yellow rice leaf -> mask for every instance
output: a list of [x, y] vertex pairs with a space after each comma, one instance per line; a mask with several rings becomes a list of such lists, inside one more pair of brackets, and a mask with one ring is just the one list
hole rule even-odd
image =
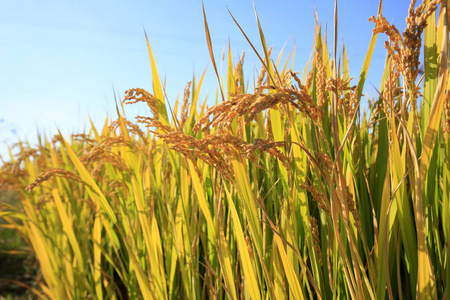
[[136, 249], [132, 249], [130, 245], [129, 246], [125, 239], [125, 246], [129, 255], [131, 267], [135, 274], [139, 285], [140, 291], [142, 294], [144, 300], [150, 299], [154, 299], [153, 295], [151, 292], [150, 287], [150, 283], [148, 282], [146, 274], [143, 271], [136, 256]]
[[257, 23], [260, 36], [261, 43], [263, 48], [265, 58], [266, 68], [268, 75], [268, 77], [272, 80], [271, 84], [275, 85], [274, 78], [274, 72], [272, 68], [272, 63], [271, 65], [269, 54], [266, 43], [265, 38], [259, 19], [257, 14], [255, 4], [254, 6], [254, 10]]
[[397, 206], [399, 219], [399, 224], [406, 255], [410, 260], [411, 269], [414, 270], [411, 274], [413, 281], [416, 281], [417, 259], [417, 243], [411, 210], [410, 203], [406, 196], [406, 192], [405, 181], [403, 180], [405, 173], [405, 150], [401, 151], [397, 132], [396, 134], [397, 129], [395, 125], [395, 118], [392, 114], [391, 121], [392, 126], [390, 129], [392, 136], [392, 145], [390, 148], [390, 163], [392, 180], [391, 185], [392, 189], [398, 189], [395, 195], [395, 201], [397, 202]]
[[235, 85], [234, 70], [232, 59], [231, 46], [229, 41], [228, 52], [227, 71], [227, 92], [228, 96], [236, 93], [235, 89]]
[[84, 266], [84, 260], [76, 237], [73, 228], [72, 219], [68, 216], [63, 204], [62, 200], [59, 194], [58, 189], [53, 189], [52, 192], [53, 198], [64, 230], [68, 238], [73, 251], [78, 261], [78, 266], [80, 267], [80, 271], [83, 272], [85, 271]]
[[277, 254], [277, 250], [275, 238], [273, 241], [271, 254], [272, 260], [271, 259], [272, 269], [273, 267], [271, 278], [273, 278], [274, 283], [273, 284], [273, 290], [274, 298], [279, 299], [286, 299], [285, 290], [284, 274], [283, 269], [281, 263]]
[[[36, 226], [34, 222], [28, 222], [23, 225], [27, 231], [32, 247], [41, 267], [41, 271], [46, 283], [48, 287], [48, 293], [44, 290], [44, 285], [41, 286], [46, 294], [52, 299], [56, 299], [61, 298], [60, 290], [58, 287], [60, 282], [55, 272], [55, 267], [54, 263], [56, 262], [54, 255], [52, 252], [45, 239], [42, 235], [42, 231]], [[24, 210], [34, 209], [29, 202], [24, 202]]]
[[[428, 125], [430, 114], [431, 105], [438, 81], [438, 53], [437, 45], [438, 40], [436, 38], [436, 22], [427, 22], [427, 25], [424, 30], [424, 68], [424, 75], [423, 92], [422, 103], [420, 113], [420, 126], [422, 136], [425, 136], [426, 132], [426, 125]], [[429, 16], [429, 20], [436, 20], [436, 13], [434, 12]], [[443, 15], [439, 16], [443, 18]]]
[[[18, 219], [27, 220], [26, 216], [23, 215], [23, 213], [16, 213], [12, 211], [0, 211], [0, 218], [4, 218], [5, 220], [9, 217], [18, 218]], [[17, 229], [20, 227], [16, 225], [18, 224], [11, 225], [9, 224], [1, 224], [1, 226], [0, 227], [5, 228], [13, 228]], [[14, 222], [12, 219], [8, 219], [7, 222], [9, 223]]]
[[286, 278], [289, 284], [289, 287], [294, 296], [294, 299], [305, 299], [302, 288], [300, 287], [299, 280], [297, 276], [294, 271], [293, 267], [289, 261], [288, 257], [287, 257], [285, 248], [283, 242], [279, 236], [275, 234], [274, 239], [277, 245], [278, 251], [284, 270], [285, 270]]
[[189, 237], [183, 232], [186, 232], [186, 220], [183, 213], [183, 203], [180, 198], [177, 205], [175, 220], [171, 209], [167, 202], [168, 209], [167, 209], [174, 236], [174, 240], [173, 247], [176, 251], [172, 250], [173, 255], [172, 262], [172, 268], [168, 276], [169, 280], [168, 284], [169, 288], [169, 297], [172, 297], [177, 290], [172, 290], [173, 283], [172, 281], [175, 275], [176, 270], [177, 266], [176, 262], [178, 259], [181, 274], [182, 278], [182, 282], [185, 292], [191, 299], [195, 299], [194, 289], [191, 288], [192, 280], [186, 264], [185, 259], [190, 263], [191, 251], [190, 247], [185, 247], [184, 239], [185, 241], [186, 239], [189, 246]]
[[[102, 134], [100, 135], [104, 136], [108, 136], [109, 134], [109, 118], [107, 117], [104, 124], [102, 131]], [[96, 140], [99, 142], [100, 142], [100, 140]]]
[[[286, 41], [285, 43], [281, 49], [278, 55], [277, 60], [275, 64], [275, 68], [279, 68], [279, 64], [285, 47], [287, 43]], [[284, 73], [284, 72], [286, 69], [289, 59], [290, 56], [292, 52], [290, 53], [289, 53], [288, 57], [284, 64], [282, 73], [280, 74], [282, 78]]]
[[78, 171], [82, 180], [87, 183], [90, 187], [90, 189], [87, 189], [88, 193], [93, 200], [97, 204], [101, 207], [103, 212], [108, 216], [112, 223], [116, 223], [117, 219], [114, 212], [103, 194], [85, 167], [78, 158], [75, 153], [67, 142], [64, 138], [60, 132], [60, 134], [62, 139], [65, 145], [70, 158]]
[[[446, 241], [448, 241], [450, 233], [450, 197], [449, 193], [443, 193], [442, 206], [442, 224], [444, 236]], [[446, 163], [443, 167], [443, 191], [450, 191], [450, 164]], [[448, 134], [445, 139], [444, 152], [444, 158], [446, 162], [450, 161], [450, 139]], [[450, 284], [450, 277], [448, 277], [448, 281]], [[450, 273], [450, 267], [449, 270]], [[450, 243], [449, 246], [450, 248]]]
[[234, 227], [234, 233], [236, 237], [236, 241], [238, 246], [240, 257], [244, 274], [244, 278], [249, 290], [249, 292], [251, 299], [261, 299], [260, 288], [259, 288], [256, 276], [252, 266], [252, 263], [243, 232], [239, 217], [232, 199], [227, 187], [224, 185], [227, 196], [228, 201], [232, 219]]
[[[450, 223], [449, 219], [450, 215], [450, 196], [448, 193], [444, 193], [442, 201], [443, 202], [442, 209], [442, 220], [443, 226], [442, 224], [445, 240], [448, 241], [450, 232]], [[445, 191], [450, 191], [450, 164], [446, 163], [448, 164], [444, 164], [443, 177], [443, 185]], [[445, 157], [447, 162], [450, 161], [450, 138], [447, 133], [445, 140]], [[450, 268], [447, 267], [446, 278], [445, 283], [447, 287], [450, 286]], [[447, 253], [450, 253], [450, 243], [447, 242]]]
[[[275, 143], [277, 141], [283, 141], [285, 140], [284, 133], [284, 119], [285, 119], [279, 110], [270, 108], [270, 112], [271, 120], [271, 125], [274, 139]], [[278, 168], [281, 175], [283, 188], [287, 195], [289, 193], [288, 180], [288, 176], [286, 168], [283, 166], [280, 160], [277, 160]], [[280, 150], [284, 153], [284, 149]]]
[[252, 191], [248, 175], [246, 171], [244, 163], [240, 157], [238, 157], [232, 161], [234, 172], [236, 179], [237, 189], [243, 201], [245, 212], [249, 220], [250, 224], [250, 232], [252, 235], [253, 240], [256, 246], [257, 252], [260, 257], [262, 257], [263, 247], [263, 237], [257, 210], [257, 204], [254, 198], [255, 197]]
[[186, 159], [188, 164], [189, 171], [192, 178], [192, 184], [196, 193], [199, 204], [201, 210], [204, 215], [208, 225], [208, 229], [209, 229], [213, 230], [214, 234], [214, 236], [216, 236], [214, 223], [205, 197], [205, 191], [203, 186], [194, 166], [192, 161], [188, 159]]
[[[186, 123], [186, 127], [191, 127], [193, 126], [189, 124], [191, 124], [193, 119], [197, 112], [197, 106], [199, 95], [201, 88], [206, 72], [206, 68], [205, 68], [196, 87], [195, 88], [195, 92], [193, 92], [189, 116], [187, 121]], [[192, 82], [195, 82], [195, 78], [194, 76], [194, 81]]]
[[[65, 260], [61, 263], [64, 265], [65, 269], [65, 273], [60, 275], [62, 275], [64, 279], [65, 280], [60, 280], [65, 284], [61, 287], [64, 289], [67, 299], [73, 299], [73, 296], [76, 296], [76, 293], [74, 293], [75, 284], [74, 275], [74, 268], [71, 261], [67, 260]], [[64, 244], [67, 245], [67, 243], [65, 240]], [[65, 246], [64, 248], [65, 250], [67, 249], [68, 250]]]
[[189, 170], [192, 177], [192, 184], [198, 199], [200, 208], [207, 222], [208, 228], [208, 232], [212, 232], [212, 235], [214, 239], [212, 242], [215, 243], [217, 238], [219, 242], [219, 250], [218, 257], [222, 264], [226, 284], [231, 295], [229, 295], [232, 299], [237, 299], [236, 295], [235, 278], [233, 274], [230, 258], [231, 254], [229, 253], [229, 249], [224, 236], [222, 232], [218, 234], [209, 209], [208, 204], [205, 197], [206, 193], [199, 177], [191, 160], [187, 159]]
[[231, 261], [231, 254], [223, 230], [220, 230], [218, 234], [219, 234], [218, 241], [218, 257], [221, 262], [223, 275], [225, 279], [228, 293], [229, 292], [228, 296], [232, 299], [237, 299], [236, 288], [235, 282], [236, 276], [233, 269]]
[[128, 131], [126, 126], [122, 115], [119, 111], [118, 107], [116, 106], [117, 113], [119, 118], [119, 123], [121, 131], [120, 135], [124, 138], [126, 142], [130, 142], [130, 139]]
[[160, 117], [160, 120], [164, 125], [169, 126], [169, 121], [167, 112], [165, 104], [165, 99], [158, 73], [155, 60], [152, 52], [148, 38], [146, 32], [145, 34], [150, 60], [152, 73], [153, 83], [153, 90], [154, 96], [157, 100], [158, 113]]
[[[381, 196], [382, 194], [381, 204], [379, 228], [378, 240], [377, 241], [378, 247], [375, 248], [375, 256], [378, 262], [377, 267], [378, 267], [377, 286], [377, 299], [385, 299], [386, 287], [386, 272], [384, 271], [385, 265], [385, 260], [389, 260], [384, 256], [390, 253], [384, 248], [387, 248], [390, 240], [390, 233], [392, 225], [387, 218], [388, 216], [389, 203], [391, 196], [389, 176], [389, 169], [386, 173], [383, 190], [382, 189]], [[394, 211], [392, 208], [396, 203], [394, 200], [391, 207], [390, 218], [395, 217], [396, 213], [396, 208]]]
[[166, 274], [164, 268], [164, 263], [162, 251], [161, 238], [159, 232], [159, 226], [154, 215], [151, 219], [151, 241], [153, 254], [155, 257], [156, 265], [151, 266], [153, 270], [153, 268], [158, 269], [159, 274], [156, 275], [159, 292], [161, 299], [167, 299], [166, 279], [165, 276]]
[[[445, 87], [447, 83], [447, 69], [446, 66], [439, 79], [438, 83], [431, 108], [429, 121], [428, 124], [423, 144], [422, 145], [422, 152], [420, 160], [420, 175], [422, 187], [424, 186], [425, 182], [426, 174], [431, 157], [434, 147], [444, 107], [445, 91]], [[447, 63], [444, 64], [447, 66]]]
[[[312, 268], [317, 285], [323, 287], [322, 275], [320, 265], [314, 251], [312, 240], [310, 233], [310, 227], [309, 223], [310, 217], [308, 207], [308, 200], [306, 191], [300, 187], [305, 180], [307, 164], [307, 156], [300, 147], [294, 146], [292, 149], [292, 160], [294, 161], [293, 165], [295, 168], [295, 194], [296, 204], [299, 208], [298, 210], [300, 214], [296, 216], [302, 223], [303, 231], [308, 232], [307, 241], [308, 249], [312, 255], [310, 256]], [[290, 126], [292, 142], [298, 145], [301, 143], [299, 129], [297, 126]], [[303, 273], [306, 271], [302, 264]], [[295, 245], [295, 242], [291, 243]]]
[[[138, 213], [139, 222], [142, 232], [142, 237], [144, 240], [150, 267], [151, 267], [151, 282], [155, 285], [155, 290], [152, 290], [156, 295], [158, 299], [167, 299], [166, 290], [165, 272], [163, 268], [164, 264], [163, 265], [161, 246], [157, 240], [160, 240], [159, 231], [154, 216], [150, 216], [147, 212], [148, 208], [145, 202], [144, 191], [140, 177], [133, 176], [131, 180], [132, 188], [134, 196], [134, 202], [136, 205], [137, 211], [142, 213]], [[138, 169], [136, 172], [140, 173]], [[144, 281], [142, 284], [146, 284]]]
[[57, 299], [58, 295], [54, 292], [56, 291], [51, 290], [49, 287], [44, 285], [45, 284], [40, 284], [40, 287], [45, 294], [50, 298], [48, 299]]
[[[443, 30], [442, 41], [440, 55], [440, 60], [438, 81], [431, 106], [430, 116], [424, 139], [422, 146], [422, 152], [419, 164], [420, 184], [422, 192], [425, 186], [428, 167], [434, 148], [444, 106], [445, 91], [448, 84], [447, 80], [448, 72], [448, 24], [445, 22], [440, 24], [439, 30]], [[416, 203], [417, 207], [420, 211], [416, 212], [416, 216], [418, 248], [418, 276], [416, 290], [418, 299], [431, 297], [437, 300], [436, 280], [427, 244], [427, 239], [425, 231], [423, 203]], [[447, 20], [447, 10], [445, 5], [444, 8], [445, 20]], [[422, 201], [422, 195], [418, 195], [418, 201]]]
[[[272, 82], [274, 82], [272, 74], [273, 74], [273, 71], [271, 71], [270, 62], [270, 60], [266, 61], [264, 61], [256, 50], [256, 49], [237, 21], [234, 17], [228, 9], [228, 11], [233, 20], [240, 30], [257, 56], [263, 65], [267, 72], [268, 76], [269, 77], [270, 77]], [[267, 51], [267, 53], [266, 57], [268, 57], [267, 47], [266, 46], [264, 36], [260, 27], [259, 26], [262, 41], [263, 45], [265, 49], [265, 55]], [[257, 15], [256, 15], [258, 23], [259, 25], [259, 21]], [[256, 8], [255, 10], [255, 15], [256, 13]]]
[[206, 15], [203, 3], [202, 2], [203, 11], [204, 23], [205, 31], [207, 42], [208, 47], [211, 59], [214, 69], [216, 76], [218, 80], [220, 91], [222, 96], [222, 100], [225, 101], [225, 98], [224, 93], [222, 87], [220, 78], [215, 61], [212, 44], [211, 40], [210, 33], [206, 17]]
[[[360, 75], [358, 83], [358, 92], [357, 101], [359, 102], [360, 99], [362, 95], [362, 91], [370, 64], [377, 38], [377, 33], [373, 33], [369, 46], [369, 48], [367, 52]], [[379, 4], [378, 13], [379, 16], [382, 12], [382, 0], [380, 0]]]
[[94, 263], [93, 261], [94, 269], [94, 281], [97, 299], [102, 300], [103, 298], [102, 282], [101, 269], [101, 239], [102, 227], [101, 216], [95, 216], [95, 219], [93, 229], [93, 241]]
[[[90, 130], [94, 133], [95, 138], [97, 142], [100, 142], [101, 140], [101, 138], [97, 130], [94, 125], [94, 124], [91, 118], [89, 116], [89, 119], [91, 126]], [[108, 120], [108, 118], [106, 118], [105, 126], [104, 128], [106, 127]], [[109, 130], [109, 125], [108, 128]]]

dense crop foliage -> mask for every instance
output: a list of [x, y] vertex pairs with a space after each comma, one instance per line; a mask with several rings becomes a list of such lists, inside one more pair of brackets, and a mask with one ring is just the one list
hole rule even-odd
[[[21, 142], [21, 154], [3, 165], [0, 175], [1, 187], [19, 191], [24, 212], [2, 207], [1, 216], [20, 233], [32, 248], [39, 262], [42, 278], [36, 294], [43, 298], [60, 299], [179, 299], [338, 299], [440, 299], [449, 294], [450, 278], [449, 258], [450, 114], [448, 71], [448, 24], [447, 1], [429, 1], [414, 8], [414, 0], [408, 13], [407, 26], [403, 35], [380, 14], [370, 19], [375, 27], [363, 67], [355, 86], [350, 78], [346, 50], [337, 58], [336, 40], [331, 54], [321, 28], [317, 26], [311, 58], [301, 75], [292, 70], [294, 50], [284, 63], [272, 59], [258, 20], [263, 52], [260, 56], [262, 65], [252, 92], [246, 85], [243, 69], [244, 55], [234, 65], [230, 49], [228, 53], [226, 80], [221, 80], [215, 106], [209, 108], [198, 98], [204, 76], [192, 79], [174, 108], [169, 110], [149, 44], [153, 81], [153, 93], [138, 88], [127, 91], [122, 104], [145, 103], [150, 110], [148, 116], [136, 116], [136, 123], [130, 122], [119, 107], [117, 121], [106, 121], [101, 131], [92, 126], [88, 134], [74, 135], [68, 139], [58, 135], [52, 140], [42, 137], [37, 149]], [[362, 113], [360, 107], [364, 83], [378, 34], [387, 34], [385, 69], [378, 95], [369, 101], [370, 111]], [[217, 72], [205, 15], [206, 36], [217, 77], [222, 78]], [[419, 79], [419, 58], [424, 57], [424, 75]]]

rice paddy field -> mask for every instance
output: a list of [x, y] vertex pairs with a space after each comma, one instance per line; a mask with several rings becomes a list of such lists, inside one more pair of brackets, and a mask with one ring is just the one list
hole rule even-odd
[[[206, 38], [218, 84], [217, 93], [204, 100], [199, 97], [205, 73], [187, 83], [183, 96], [170, 107], [147, 39], [153, 82], [152, 91], [136, 88], [129, 89], [117, 105], [117, 119], [105, 119], [104, 126], [68, 136], [40, 136], [37, 146], [19, 141], [20, 153], [3, 159], [0, 174], [2, 240], [8, 231], [9, 247], [3, 247], [2, 255], [27, 255], [30, 278], [8, 282], [28, 289], [30, 297], [41, 299], [448, 299], [450, 283], [449, 244], [450, 218], [450, 112], [448, 1], [413, 2], [405, 13], [407, 26], [403, 33], [382, 16], [382, 2], [371, 20], [374, 30], [360, 74], [349, 74], [347, 49], [336, 49], [337, 15], [333, 35], [317, 24], [309, 62], [300, 70], [294, 70], [295, 48], [284, 61], [266, 43], [263, 30], [256, 14], [260, 41], [249, 41], [262, 65], [254, 78], [244, 78], [244, 56], [232, 57], [230, 48], [224, 55], [225, 74], [218, 73], [208, 25], [207, 12], [203, 11]], [[377, 36], [387, 36], [384, 73], [374, 95], [362, 95]], [[137, 103], [148, 105], [148, 115], [126, 116], [126, 107]], [[367, 99], [369, 109], [363, 109], [361, 103]]]

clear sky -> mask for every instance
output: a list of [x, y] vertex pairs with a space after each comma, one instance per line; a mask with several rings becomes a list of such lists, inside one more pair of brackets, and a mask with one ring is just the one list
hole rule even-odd
[[[13, 144], [19, 138], [36, 142], [37, 131], [53, 136], [60, 128], [64, 134], [79, 133], [88, 128], [89, 115], [97, 126], [101, 126], [107, 115], [116, 118], [114, 91], [119, 99], [128, 88], [140, 87], [151, 91], [151, 72], [144, 32], [146, 31], [152, 47], [161, 78], [166, 78], [166, 91], [172, 106], [178, 93], [182, 94], [185, 85], [192, 77], [194, 70], [198, 78], [208, 65], [203, 91], [215, 95], [217, 85], [207, 47], [203, 23], [202, 0], [171, 1], [157, 0], [70, 0], [16, 0], [1, 2], [0, 19], [0, 154], [5, 155], [6, 143]], [[267, 43], [275, 47], [273, 54], [277, 55], [287, 41], [284, 58], [296, 43], [296, 71], [302, 71], [311, 51], [314, 31], [314, 13], [315, 9], [323, 26], [328, 25], [330, 41], [333, 35], [334, 0], [312, 0], [282, 1], [254, 0]], [[253, 70], [260, 65], [247, 43], [227, 12], [228, 8], [260, 51], [259, 37], [251, 0], [204, 0], [205, 7], [217, 61], [230, 38], [232, 52], [235, 60], [242, 51], [246, 52], [244, 71], [248, 79], [252, 80]], [[377, 13], [378, 0], [343, 0], [338, 2], [339, 24], [338, 40], [345, 43], [350, 62], [350, 75], [358, 78], [371, 36], [373, 24], [368, 22], [368, 18]], [[383, 6], [383, 13], [388, 21], [393, 21], [400, 30], [404, 29], [409, 0], [387, 0]], [[385, 57], [383, 38], [379, 38], [369, 71], [366, 91], [373, 84], [378, 88]], [[135, 113], [148, 114], [144, 107], [130, 108], [126, 109], [128, 119], [133, 119]]]

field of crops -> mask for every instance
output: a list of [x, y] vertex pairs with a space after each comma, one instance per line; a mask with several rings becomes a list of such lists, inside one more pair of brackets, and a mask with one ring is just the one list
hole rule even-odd
[[[206, 99], [198, 99], [205, 73], [187, 84], [182, 98], [170, 107], [160, 80], [151, 48], [148, 42], [154, 90], [130, 89], [117, 109], [117, 120], [105, 120], [103, 128], [91, 127], [88, 132], [69, 136], [40, 136], [36, 146], [20, 142], [21, 153], [4, 160], [0, 173], [0, 191], [15, 194], [21, 206], [4, 201], [0, 208], [1, 226], [15, 230], [23, 239], [39, 265], [36, 283], [27, 285], [38, 298], [51, 299], [448, 299], [450, 283], [449, 242], [450, 221], [450, 99], [448, 75], [448, 0], [414, 4], [406, 11], [407, 25], [403, 34], [383, 17], [381, 2], [378, 14], [370, 19], [374, 25], [373, 35], [360, 74], [349, 74], [347, 49], [337, 49], [336, 37], [332, 42], [323, 29], [317, 24], [310, 60], [303, 70], [292, 70], [295, 48], [284, 62], [266, 44], [263, 31], [256, 15], [262, 48], [260, 73], [254, 78], [244, 78], [244, 56], [232, 58], [231, 48], [225, 56], [226, 74], [218, 74], [205, 12], [205, 31], [213, 66], [219, 82], [214, 106], [208, 108]], [[374, 47], [379, 35], [387, 35], [385, 69], [376, 95], [369, 97], [369, 111], [361, 109], [362, 94]], [[139, 102], [148, 105], [148, 115], [126, 118], [126, 107]]]

